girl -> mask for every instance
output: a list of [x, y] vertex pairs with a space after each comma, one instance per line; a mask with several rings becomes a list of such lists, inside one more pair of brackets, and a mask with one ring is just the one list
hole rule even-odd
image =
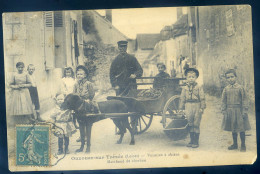
[[71, 93], [73, 93], [73, 89], [75, 84], [74, 73], [72, 68], [70, 67], [66, 67], [64, 70], [62, 81], [62, 92], [67, 95]]
[[[79, 95], [80, 97], [88, 102], [92, 101], [94, 97], [95, 93], [94, 89], [91, 82], [89, 82], [87, 78], [88, 76], [88, 70], [83, 65], [79, 65], [76, 69], [76, 72], [77, 82], [75, 83], [73, 92]], [[80, 133], [80, 137], [77, 140], [77, 142], [81, 142], [81, 144], [85, 145], [85, 135], [86, 125], [82, 117], [77, 117], [77, 120], [79, 124]], [[83, 147], [79, 147], [81, 148], [76, 151], [79, 152], [83, 151]], [[88, 147], [90, 146], [90, 142], [89, 140], [87, 145]]]
[[237, 134], [240, 133], [241, 145], [241, 150], [240, 148], [241, 153], [246, 151], [245, 138], [245, 132], [246, 130], [250, 130], [250, 126], [247, 113], [248, 109], [247, 102], [247, 100], [244, 88], [236, 82], [237, 75], [234, 69], [229, 69], [225, 74], [226, 80], [228, 81], [229, 85], [224, 88], [222, 95], [222, 112], [224, 116], [222, 124], [222, 128], [223, 130], [232, 132], [233, 141], [232, 145], [228, 147], [228, 150], [231, 150], [238, 149], [237, 138]]
[[187, 68], [184, 73], [187, 79], [187, 84], [182, 90], [180, 98], [180, 102], [179, 109], [181, 110], [185, 109], [185, 113], [187, 117], [189, 126], [190, 128], [190, 141], [187, 147], [198, 148], [199, 146], [200, 125], [202, 115], [206, 106], [205, 101], [205, 97], [204, 93], [203, 88], [199, 87], [197, 83], [196, 84], [196, 80], [199, 76], [199, 72], [197, 69], [193, 68]]
[[11, 97], [9, 110], [8, 114], [12, 115], [13, 116], [18, 116], [14, 118], [14, 124], [27, 124], [34, 120], [33, 111], [33, 107], [30, 95], [28, 88], [31, 87], [31, 82], [30, 78], [28, 74], [24, 73], [24, 63], [19, 61], [16, 65], [18, 72], [13, 74], [10, 81], [9, 85], [11, 89]]
[[55, 127], [54, 135], [58, 137], [58, 155], [59, 155], [64, 153], [63, 148], [63, 143], [64, 141], [65, 149], [65, 154], [69, 154], [70, 153], [68, 148], [69, 144], [69, 137], [71, 137], [76, 131], [75, 127], [72, 121], [72, 118], [71, 111], [67, 110], [63, 110], [62, 111], [61, 106], [64, 101], [65, 95], [63, 94], [57, 94], [55, 98], [56, 104], [56, 106], [53, 111], [51, 115], [51, 118], [54, 120], [55, 124], [58, 127]]

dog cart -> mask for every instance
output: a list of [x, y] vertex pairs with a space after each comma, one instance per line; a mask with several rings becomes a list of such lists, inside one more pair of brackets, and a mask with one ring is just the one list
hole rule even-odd
[[[124, 102], [127, 106], [131, 114], [130, 122], [136, 133], [137, 134], [141, 134], [146, 131], [147, 131], [151, 124], [154, 116], [162, 116], [161, 122], [164, 128], [166, 135], [173, 140], [178, 140], [186, 138], [188, 131], [188, 122], [184, 115], [182, 111], [179, 110], [179, 103], [181, 90], [184, 85], [183, 81], [186, 78], [171, 78], [167, 79], [163, 79], [164, 86], [161, 90], [151, 88], [149, 89], [130, 89], [126, 96], [108, 96], [107, 99], [110, 100], [120, 100]], [[138, 81], [142, 81], [141, 83], [137, 82], [137, 86], [145, 86], [149, 88], [153, 83], [149, 82], [144, 83], [143, 81], [148, 80], [153, 80], [157, 77], [140, 77]]]

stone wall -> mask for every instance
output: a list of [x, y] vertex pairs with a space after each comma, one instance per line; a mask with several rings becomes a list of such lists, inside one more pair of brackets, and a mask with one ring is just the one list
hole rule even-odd
[[252, 34], [251, 13], [250, 6], [219, 6], [217, 7], [198, 7], [198, 34], [197, 39], [198, 50], [197, 59], [199, 68], [203, 69], [204, 85], [205, 91], [210, 94], [220, 96], [223, 89], [227, 84], [224, 75], [225, 71], [230, 68], [236, 69], [238, 78], [238, 83], [244, 86], [249, 95], [250, 100], [254, 102], [254, 82], [253, 65]]

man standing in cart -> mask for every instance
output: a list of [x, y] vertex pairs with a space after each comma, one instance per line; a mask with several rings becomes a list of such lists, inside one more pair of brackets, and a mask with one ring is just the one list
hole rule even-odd
[[137, 59], [133, 56], [127, 53], [127, 41], [119, 41], [117, 42], [118, 44], [119, 54], [113, 61], [110, 68], [110, 79], [112, 87], [116, 90], [116, 95], [119, 96], [126, 96], [131, 88], [137, 89], [136, 81], [136, 77], [141, 77], [143, 73], [143, 70]]

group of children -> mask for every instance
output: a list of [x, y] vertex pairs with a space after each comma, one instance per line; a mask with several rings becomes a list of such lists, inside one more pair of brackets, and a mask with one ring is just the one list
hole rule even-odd
[[[222, 105], [221, 110], [223, 115], [222, 128], [223, 130], [232, 132], [233, 144], [227, 148], [230, 150], [238, 149], [237, 137], [239, 133], [240, 135], [241, 143], [240, 152], [246, 152], [245, 135], [245, 131], [250, 130], [250, 126], [247, 111], [248, 113], [248, 103], [245, 91], [243, 87], [237, 83], [237, 75], [235, 69], [229, 69], [225, 74], [226, 79], [229, 85], [224, 88], [222, 95]], [[187, 145], [187, 147], [198, 148], [199, 146], [200, 124], [204, 110], [206, 107], [205, 96], [203, 90], [203, 88], [199, 86], [196, 80], [199, 76], [199, 71], [195, 68], [187, 68], [184, 73], [186, 77], [186, 86], [182, 90], [180, 98], [179, 109], [184, 111], [188, 121], [190, 134], [190, 141]], [[158, 88], [163, 87], [161, 81], [164, 78], [169, 78], [170, 76], [165, 72], [166, 68], [165, 64], [159, 63], [157, 66], [159, 72], [156, 76], [154, 83], [154, 87]]]
[[[87, 101], [92, 101], [95, 95], [95, 92], [91, 82], [88, 79], [88, 71], [85, 66], [79, 65], [76, 69], [76, 81], [74, 78], [74, 73], [72, 68], [70, 67], [64, 69], [64, 76], [62, 79], [61, 92], [56, 95], [55, 99], [56, 103], [56, 107], [55, 108], [51, 114], [51, 118], [54, 120], [55, 126], [56, 127], [54, 133], [58, 138], [58, 155], [62, 154], [64, 153], [69, 154], [69, 148], [68, 150], [69, 142], [69, 137], [71, 137], [76, 131], [75, 124], [73, 123], [72, 112], [68, 110], [62, 110], [61, 106], [67, 94], [74, 93], [78, 95], [83, 99]], [[81, 135], [82, 133], [82, 128], [84, 129], [85, 124], [80, 120], [77, 120], [79, 124], [80, 132]], [[81, 137], [76, 140], [80, 142], [83, 138], [85, 142], [85, 137], [79, 136]], [[64, 144], [65, 148], [62, 148]]]
[[[64, 68], [63, 78], [62, 78], [59, 92], [56, 94], [55, 99], [56, 106], [51, 113], [51, 117], [55, 125], [54, 128], [54, 135], [58, 137], [58, 154], [69, 153], [69, 139], [76, 131], [72, 118], [72, 112], [67, 110], [62, 110], [61, 106], [66, 96], [71, 93], [75, 93], [79, 95], [82, 99], [90, 101], [94, 98], [95, 93], [92, 84], [88, 80], [88, 71], [85, 66], [79, 65], [76, 69], [76, 78], [75, 80], [73, 68], [69, 67]], [[9, 85], [11, 96], [8, 106], [8, 115], [10, 115], [14, 126], [17, 124], [26, 124], [35, 123], [36, 119], [41, 122], [45, 121], [40, 117], [40, 106], [38, 94], [37, 87], [34, 75], [35, 67], [31, 64], [27, 66], [28, 73], [24, 72], [24, 68], [25, 66], [23, 62], [16, 63], [17, 73], [14, 73], [10, 79]], [[81, 124], [80, 120], [77, 121]]]
[[[72, 120], [71, 111], [66, 110], [62, 110], [61, 106], [64, 101], [66, 95], [70, 93], [76, 93], [83, 99], [89, 101], [93, 100], [95, 93], [92, 84], [88, 79], [88, 71], [85, 66], [79, 65], [76, 69], [76, 79], [75, 81], [73, 69], [69, 67], [64, 69], [64, 76], [62, 80], [62, 90], [55, 96], [56, 105], [50, 117], [53, 119], [56, 126], [54, 133], [58, 138], [58, 154], [69, 153], [69, 139], [76, 130]], [[235, 70], [231, 69], [224, 74], [229, 85], [224, 88], [222, 95], [222, 112], [224, 116], [222, 126], [223, 130], [232, 132], [233, 144], [227, 148], [230, 150], [238, 149], [237, 138], [239, 132], [241, 141], [241, 146], [240, 150], [243, 152], [246, 151], [245, 138], [245, 131], [250, 129], [247, 113], [248, 109], [247, 100], [244, 88], [236, 82], [237, 76]], [[196, 80], [199, 76], [199, 71], [194, 68], [189, 68], [185, 70], [185, 74], [187, 81], [186, 85], [182, 90], [180, 100], [179, 109], [184, 111], [187, 118], [190, 130], [190, 141], [187, 146], [194, 148], [198, 148], [199, 146], [200, 124], [204, 110], [206, 107], [205, 96], [203, 90], [196, 82]], [[15, 119], [24, 119], [24, 115], [31, 116], [33, 113], [33, 100], [36, 112], [39, 118], [39, 99], [36, 84], [32, 75], [35, 69], [33, 65], [28, 65], [28, 74], [23, 72], [24, 66], [24, 62], [18, 62], [16, 65], [18, 72], [13, 75], [9, 85], [12, 90], [12, 97], [9, 111], [9, 115], [20, 116]], [[166, 66], [160, 62], [157, 66], [159, 72], [156, 76], [154, 83], [154, 88], [162, 88], [163, 86], [161, 79], [171, 77], [165, 72]], [[31, 92], [31, 98], [29, 90], [31, 87], [35, 88], [30, 90]], [[83, 124], [78, 119], [79, 125]], [[81, 137], [80, 140], [84, 139], [86, 137]]]

